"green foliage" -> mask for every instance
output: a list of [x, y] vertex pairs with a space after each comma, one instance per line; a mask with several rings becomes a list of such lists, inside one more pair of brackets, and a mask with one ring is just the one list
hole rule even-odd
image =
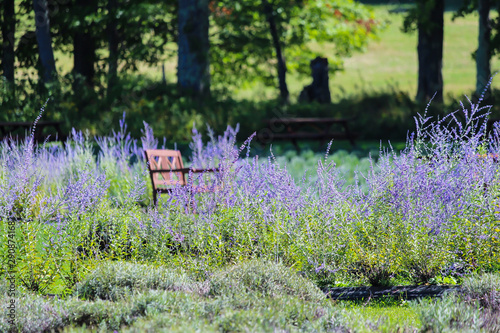
[[[246, 263], [220, 271], [203, 283], [215, 289], [215, 293], [197, 294], [185, 289], [175, 291], [169, 290], [155, 290], [155, 283], [163, 284], [159, 281], [171, 273], [163, 273], [159, 268], [153, 268], [154, 274], [147, 271], [151, 266], [130, 264], [122, 270], [119, 263], [101, 265], [89, 275], [88, 281], [95, 277], [103, 283], [131, 286], [133, 293], [127, 293], [112, 302], [99, 299], [92, 302], [71, 297], [64, 300], [43, 298], [29, 294], [21, 295], [17, 300], [20, 310], [31, 313], [18, 320], [18, 328], [26, 332], [37, 332], [36, 327], [46, 330], [62, 329], [66, 332], [103, 331], [116, 330], [132, 332], [191, 331], [197, 328], [207, 331], [268, 331], [278, 329], [324, 332], [342, 329], [345, 321], [341, 314], [328, 302], [324, 301], [324, 295], [308, 281], [298, 276], [282, 265], [259, 261]], [[221, 284], [226, 281], [248, 288], [237, 294], [226, 285]], [[3, 311], [0, 315], [0, 327], [5, 328], [7, 318]]]
[[[34, 98], [46, 94], [56, 97], [57, 104], [81, 113], [90, 103], [94, 106], [84, 111], [91, 119], [93, 113], [109, 109], [105, 104], [95, 108], [95, 100], [115, 103], [121, 92], [111, 72], [115, 61], [121, 75], [137, 71], [144, 66], [157, 66], [166, 61], [175, 61], [178, 30], [177, 21], [178, 1], [127, 1], [119, 3], [119, 8], [113, 10], [112, 1], [94, 0], [83, 3], [76, 0], [66, 1], [48, 1], [48, 7], [54, 52], [71, 63], [70, 59], [87, 63], [86, 68], [72, 68], [65, 63], [58, 71], [63, 74], [49, 88], [34, 78], [40, 68], [35, 33], [35, 19], [30, 1], [24, 0], [19, 2], [17, 31], [23, 34], [15, 42], [17, 46], [16, 54], [18, 67], [15, 89], [18, 98], [3, 97], [11, 112], [10, 119], [30, 118], [31, 102], [27, 96], [35, 90]], [[373, 12], [353, 0], [331, 1], [295, 1], [281, 0], [271, 2], [273, 16], [278, 25], [278, 35], [287, 55], [288, 70], [292, 73], [309, 73], [309, 61], [318, 56], [329, 57], [331, 71], [342, 69], [342, 59], [364, 48], [369, 40], [375, 36], [380, 25], [375, 19]], [[231, 89], [241, 82], [256, 79], [268, 83], [275, 82], [269, 70], [275, 62], [274, 49], [271, 41], [267, 17], [263, 10], [263, 2], [254, 0], [236, 1], [209, 1], [210, 12], [211, 76], [212, 85], [218, 89]], [[335, 52], [311, 51], [306, 45], [312, 43], [335, 42]], [[110, 43], [114, 29], [116, 25], [117, 55], [110, 51]], [[63, 106], [57, 95], [73, 94], [73, 99]], [[85, 75], [86, 85], [80, 84], [80, 74]], [[85, 43], [79, 47], [74, 44], [79, 40]]]
[[[358, 140], [397, 140], [404, 141], [409, 130], [414, 128], [414, 117], [421, 108], [413, 102], [409, 95], [396, 90], [375, 92], [342, 99], [332, 105], [308, 104], [295, 104], [288, 106], [281, 106], [279, 101], [273, 100], [264, 101], [236, 100], [221, 91], [213, 91], [212, 96], [200, 103], [181, 96], [174, 84], [163, 85], [144, 77], [123, 76], [117, 84], [109, 99], [93, 98], [87, 105], [80, 105], [70, 91], [61, 91], [51, 90], [49, 104], [44, 119], [63, 121], [63, 133], [69, 133], [72, 128], [88, 130], [90, 135], [108, 135], [111, 128], [115, 128], [125, 111], [128, 128], [133, 137], [140, 137], [144, 122], [151, 125], [156, 136], [167, 138], [167, 145], [187, 143], [191, 137], [191, 131], [194, 125], [202, 131], [207, 124], [217, 133], [223, 131], [228, 124], [241, 124], [238, 139], [242, 141], [254, 133], [265, 129], [264, 119], [284, 117], [339, 117], [352, 118], [349, 129], [358, 134]], [[0, 121], [30, 121], [38, 116], [35, 112], [49, 94], [40, 95], [35, 91], [23, 93], [19, 91], [23, 96], [22, 100], [12, 99], [16, 103], [5, 102], [5, 112], [0, 113]], [[443, 115], [460, 107], [456, 102], [441, 109], [431, 105], [428, 115]], [[0, 95], [0, 100], [8, 99], [10, 95]], [[494, 90], [492, 100], [499, 93]], [[83, 87], [82, 94], [86, 91]]]
[[[355, 51], [362, 50], [370, 38], [373, 38], [379, 27], [371, 11], [362, 5], [351, 0], [333, 1], [296, 1], [281, 0], [270, 2], [274, 19], [278, 28], [279, 39], [286, 55], [287, 68], [292, 72], [310, 73], [309, 62], [317, 56], [328, 57], [332, 73], [342, 68], [342, 58], [350, 55]], [[263, 78], [268, 83], [274, 82], [271, 72], [275, 61], [274, 49], [271, 40], [267, 15], [264, 9], [264, 2], [259, 0], [231, 1], [220, 0], [211, 3], [212, 19], [217, 31], [212, 41], [213, 46], [211, 54], [214, 78], [220, 82], [231, 82], [252, 79], [256, 77]], [[314, 51], [304, 46], [311, 42], [324, 43], [322, 42], [335, 42], [335, 54]]]
[[[499, 330], [498, 310], [493, 303], [482, 303], [486, 299], [498, 299], [499, 275], [471, 276], [465, 280], [462, 292], [446, 295], [442, 299], [424, 300], [413, 302], [393, 300], [354, 302], [331, 302], [309, 281], [297, 275], [283, 265], [261, 260], [254, 260], [227, 267], [215, 273], [199, 284], [210, 288], [199, 294], [196, 289], [182, 288], [175, 290], [158, 288], [166, 276], [174, 277], [178, 273], [165, 272], [164, 267], [129, 263], [103, 263], [90, 273], [85, 283], [95, 280], [109, 288], [127, 285], [128, 291], [112, 301], [97, 299], [93, 301], [83, 300], [73, 296], [63, 299], [42, 297], [21, 291], [16, 298], [17, 310], [24, 315], [17, 318], [17, 328], [24, 332], [35, 332], [57, 330], [69, 332], [109, 331], [118, 330], [124, 332], [192, 332], [200, 330], [211, 332], [241, 331], [272, 332], [278, 329], [293, 332], [363, 331], [367, 329], [387, 332], [396, 330], [428, 332], [432, 331], [489, 332]], [[0, 312], [0, 329], [6, 332], [9, 328], [5, 312]], [[2, 291], [0, 298], [2, 302], [8, 300]], [[5, 284], [0, 284], [0, 291], [5, 290]], [[185, 276], [180, 273], [179, 278], [184, 281]]]
[[[60, 300], [49, 300], [40, 296], [27, 293], [16, 298], [16, 313], [15, 328], [16, 332], [25, 332], [29, 333], [42, 332], [50, 332], [61, 328], [65, 326], [66, 322], [64, 318], [67, 313], [66, 304]], [[0, 331], [5, 332], [11, 332], [12, 327], [8, 322], [9, 319], [5, 310], [0, 313]], [[0, 297], [0, 299], [5, 305], [9, 300], [9, 298]]]
[[325, 299], [324, 295], [314, 284], [302, 277], [282, 264], [265, 260], [250, 260], [222, 270], [210, 276], [210, 288], [209, 295], [218, 296], [244, 297], [245, 295], [252, 294], [260, 295], [260, 297], [268, 297], [277, 298], [287, 296], [296, 297], [301, 300], [319, 302]]
[[[102, 80], [109, 54], [103, 51], [108, 48], [108, 34], [104, 33], [112, 20], [116, 22], [119, 30], [119, 49], [118, 60], [124, 69], [137, 69], [138, 62], [154, 64], [165, 59], [165, 55], [173, 55], [167, 52], [167, 43], [175, 40], [177, 32], [176, 15], [177, 1], [121, 1], [119, 10], [111, 11], [107, 0], [96, 0], [83, 5], [78, 3], [74, 0], [69, 1], [49, 1], [50, 28], [53, 33], [53, 50], [68, 53], [73, 49], [73, 38], [76, 33], [86, 33], [93, 40], [92, 44], [100, 51], [96, 53], [95, 66], [101, 77], [96, 78], [96, 83]], [[17, 55], [23, 68], [34, 67], [38, 60], [37, 56], [36, 41], [34, 43], [34, 20], [31, 1], [24, 0], [19, 3], [20, 9], [21, 24], [30, 28], [18, 29], [24, 33]]]
[[[144, 328], [157, 322], [176, 325], [185, 320], [184, 313], [197, 312], [193, 325], [213, 330], [262, 329], [272, 327], [322, 331], [344, 325], [318, 288], [372, 284], [379, 285], [460, 281], [460, 277], [473, 272], [497, 271], [499, 262], [497, 202], [498, 176], [489, 179], [494, 202], [478, 217], [475, 210], [466, 210], [447, 218], [446, 232], [435, 232], [428, 226], [407, 218], [405, 209], [392, 206], [393, 191], [403, 192], [400, 170], [424, 170], [418, 175], [430, 182], [442, 177], [442, 173], [433, 174], [426, 160], [409, 158], [399, 169], [391, 166], [402, 161], [395, 156], [381, 156], [372, 176], [380, 176], [381, 189], [371, 183], [369, 209], [357, 209], [349, 199], [328, 196], [340, 192], [339, 173], [329, 162], [351, 167], [370, 162], [341, 151], [321, 160], [316, 186], [312, 189], [292, 187], [294, 180], [278, 161], [264, 169], [262, 160], [242, 160], [240, 172], [249, 172], [244, 163], [266, 172], [249, 178], [259, 180], [265, 191], [256, 191], [239, 179], [225, 189], [244, 198], [234, 205], [217, 191], [195, 198], [203, 209], [212, 202], [210, 219], [205, 212], [188, 214], [165, 196], [159, 208], [142, 206], [128, 195], [138, 189], [132, 177], [147, 177], [133, 174], [145, 167], [139, 161], [133, 162], [125, 147], [129, 142], [121, 130], [121, 140], [98, 139], [101, 152], [96, 160], [93, 155], [93, 146], [83, 134], [74, 133], [74, 141], [67, 144], [68, 155], [59, 150], [62, 163], [49, 164], [54, 155], [2, 146], [2, 152], [25, 154], [19, 160], [33, 160], [28, 169], [20, 168], [20, 189], [26, 189], [28, 195], [19, 202], [16, 190], [1, 200], [20, 206], [16, 232], [19, 285], [36, 294], [58, 293], [68, 300], [60, 309], [69, 309], [67, 315], [57, 309], [55, 303], [34, 301], [28, 296], [23, 300], [40, 308], [39, 316], [52, 325], [91, 325], [92, 329], [116, 329], [144, 316]], [[469, 291], [460, 295], [470, 307], [477, 303], [486, 309], [481, 320], [491, 320], [498, 302], [497, 277], [485, 277], [479, 282], [464, 282]], [[301, 156], [288, 152], [282, 160], [302, 170], [320, 156], [306, 150]], [[5, 263], [8, 216], [0, 221], [0, 260]], [[472, 173], [472, 189], [467, 188], [472, 204], [485, 199], [484, 187], [477, 185]], [[307, 203], [294, 210], [285, 204], [294, 199], [294, 191], [308, 190]], [[0, 171], [0, 180], [4, 185], [14, 173], [6, 167], [18, 159], [5, 160]], [[453, 322], [467, 309], [458, 308], [445, 315], [444, 325]], [[418, 208], [423, 216], [431, 216], [432, 202]], [[434, 307], [424, 317], [441, 316], [442, 309]], [[327, 184], [325, 196], [315, 196], [314, 189]], [[408, 171], [405, 181], [412, 187], [415, 173]], [[181, 319], [163, 318], [172, 311]], [[477, 317], [464, 318], [463, 328]], [[484, 148], [480, 145], [470, 152], [473, 156]], [[247, 193], [238, 192], [240, 184], [249, 189]], [[25, 171], [30, 175], [38, 175], [40, 180], [23, 176]], [[251, 317], [266, 318], [265, 322], [252, 321]], [[483, 160], [478, 160], [478, 171], [484, 167]], [[44, 200], [49, 200], [51, 209], [47, 210]], [[44, 314], [45, 305], [53, 314]], [[323, 209], [326, 205], [335, 208], [329, 211]], [[280, 201], [281, 192], [286, 200]]]
[[498, 274], [486, 274], [484, 275], [474, 275], [466, 277], [463, 283], [462, 290], [457, 294], [446, 295], [441, 302], [420, 301], [418, 307], [423, 326], [421, 330], [423, 332], [451, 331], [470, 332], [494, 332], [500, 329], [499, 311], [500, 309], [500, 278]]
[[423, 303], [420, 309], [420, 315], [423, 326], [421, 330], [423, 332], [441, 332], [445, 331], [474, 332], [480, 332], [481, 323], [480, 318], [480, 312], [478, 308], [467, 304], [463, 304], [459, 298], [454, 295], [442, 299], [442, 301], [427, 304]]
[[193, 281], [183, 273], [177, 269], [173, 269], [166, 266], [156, 266], [141, 264], [137, 264], [126, 262], [103, 262], [94, 269], [91, 273], [86, 276], [84, 280], [75, 286], [75, 293], [78, 297], [91, 300], [99, 299], [116, 301], [133, 292], [141, 292], [149, 289], [156, 290], [183, 291], [188, 292], [198, 291], [200, 287]]
[[462, 287], [462, 293], [467, 301], [472, 302], [478, 302], [482, 308], [489, 309], [493, 311], [500, 312], [500, 274], [489, 274], [468, 276], [464, 279]]

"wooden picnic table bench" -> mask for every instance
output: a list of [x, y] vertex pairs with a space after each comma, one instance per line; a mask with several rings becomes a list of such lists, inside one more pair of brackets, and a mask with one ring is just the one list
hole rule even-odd
[[265, 120], [269, 130], [265, 138], [258, 138], [261, 142], [266, 141], [270, 142], [274, 140], [291, 140], [297, 150], [299, 150], [297, 140], [314, 140], [323, 142], [334, 139], [341, 140], [349, 140], [351, 145], [355, 145], [356, 134], [350, 131], [349, 127], [349, 123], [353, 119], [341, 118], [276, 118]]
[[[29, 136], [29, 129], [33, 126], [33, 122], [25, 122], [19, 121], [17, 122], [0, 122], [0, 139], [4, 139], [9, 138], [9, 136], [21, 138], [25, 136]], [[50, 141], [58, 140], [63, 141], [65, 138], [62, 133], [60, 125], [63, 123], [59, 121], [40, 121], [36, 124], [34, 136], [35, 141], [44, 141], [44, 129], [51, 127], [55, 129], [55, 133], [58, 134], [50, 137]], [[24, 133], [20, 133], [20, 131], [24, 130]]]

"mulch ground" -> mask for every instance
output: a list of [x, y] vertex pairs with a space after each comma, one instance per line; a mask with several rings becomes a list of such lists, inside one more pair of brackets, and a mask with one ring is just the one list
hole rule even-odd
[[324, 290], [329, 298], [337, 300], [365, 300], [391, 297], [409, 300], [413, 299], [431, 297], [440, 297], [447, 293], [460, 290], [460, 286], [434, 285], [414, 285], [412, 286], [375, 287], [342, 287], [332, 288]]

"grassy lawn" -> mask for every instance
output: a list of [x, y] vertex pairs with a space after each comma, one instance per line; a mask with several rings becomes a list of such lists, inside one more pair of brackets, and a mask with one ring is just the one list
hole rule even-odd
[[[417, 72], [418, 66], [416, 49], [417, 43], [417, 33], [406, 34], [401, 31], [403, 15], [398, 13], [391, 14], [387, 11], [395, 7], [383, 6], [374, 7], [380, 18], [388, 23], [386, 30], [380, 34], [380, 40], [369, 44], [365, 53], [357, 54], [345, 61], [345, 71], [335, 76], [331, 87], [333, 94], [341, 96], [344, 90], [347, 94], [361, 90], [381, 90], [394, 88], [407, 92], [411, 95], [416, 94]], [[445, 15], [445, 28], [443, 58], [443, 76], [445, 95], [459, 96], [472, 91], [475, 87], [475, 62], [471, 55], [477, 47], [478, 15], [474, 14], [452, 21], [453, 12], [447, 11]], [[500, 62], [498, 58], [494, 58], [491, 63], [492, 73], [500, 69]]]
[[340, 306], [346, 306], [346, 312], [350, 319], [351, 327], [357, 332], [371, 332], [375, 331], [382, 332], [396, 332], [405, 328], [409, 330], [417, 330], [421, 328], [421, 323], [417, 308], [406, 303], [401, 302], [398, 304], [389, 304], [373, 302], [365, 305], [361, 304], [357, 304], [350, 307], [348, 302]]

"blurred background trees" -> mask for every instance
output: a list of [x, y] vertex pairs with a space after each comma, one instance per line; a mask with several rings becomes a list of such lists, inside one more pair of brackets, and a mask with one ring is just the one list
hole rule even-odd
[[[443, 32], [446, 26], [443, 16], [448, 0], [419, 0], [408, 5], [400, 4], [405, 18], [402, 27], [407, 32], [418, 31], [418, 83], [414, 97], [392, 92], [378, 97], [336, 99], [335, 105], [296, 104], [299, 90], [310, 82], [310, 61], [318, 57], [327, 59], [331, 78], [344, 67], [344, 60], [366, 49], [371, 39], [375, 41], [388, 22], [375, 14], [373, 7], [351, 0], [44, 0], [3, 0], [1, 7], [1, 73], [4, 84], [0, 98], [0, 121], [33, 120], [41, 103], [51, 97], [46, 117], [65, 122], [66, 127], [89, 128], [92, 134], [107, 131], [126, 110], [133, 134], [139, 135], [143, 120], [150, 122], [158, 133], [180, 140], [188, 136], [193, 125], [203, 123], [222, 128], [228, 123], [241, 122], [243, 135], [251, 133], [263, 118], [271, 116], [278, 110], [293, 115], [357, 115], [373, 125], [375, 120], [386, 123], [372, 135], [388, 134], [387, 129], [397, 123], [400, 117], [409, 122], [418, 102], [425, 102], [437, 92], [436, 101], [443, 101]], [[491, 10], [500, 7], [499, 0], [455, 0], [454, 18], [479, 13], [479, 29], [476, 41], [470, 41], [478, 46], [475, 53], [477, 72], [476, 92], [482, 91], [490, 75], [490, 61], [500, 48], [499, 18], [490, 19]], [[243, 87], [265, 87], [274, 87], [274, 98], [258, 97], [260, 89], [250, 98], [235, 98], [235, 94]], [[391, 114], [395, 108], [407, 110], [404, 116]], [[401, 136], [402, 132], [395, 128], [391, 132]]]
[[2, 4], [3, 7], [1, 13], [3, 14], [1, 17], [2, 26], [1, 24], [2, 36], [2, 65], [3, 75], [8, 82], [12, 84], [14, 81], [14, 75], [15, 67], [14, 69], [15, 57], [14, 47], [15, 41], [15, 31], [16, 21], [14, 0], [5, 0]]

